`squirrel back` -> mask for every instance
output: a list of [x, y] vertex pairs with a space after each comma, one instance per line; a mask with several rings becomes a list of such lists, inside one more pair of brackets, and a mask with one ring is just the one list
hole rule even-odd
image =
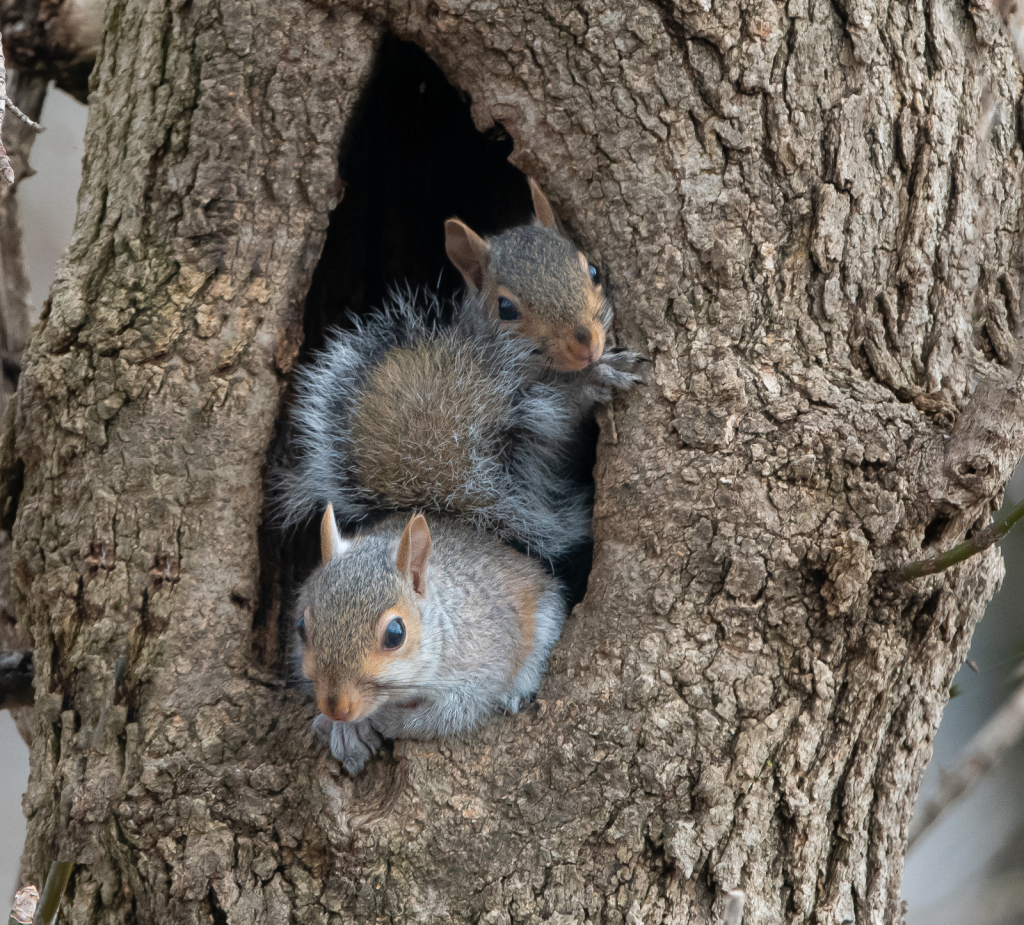
[[303, 674], [312, 684], [322, 716], [316, 724], [330, 739], [333, 753], [354, 774], [379, 746], [379, 736], [429, 738], [470, 730], [495, 712], [516, 712], [536, 691], [566, 613], [558, 585], [537, 563], [488, 534], [450, 517], [394, 514], [358, 536], [342, 539], [329, 506], [321, 523], [322, 565], [304, 585], [299, 602], [299, 652]]
[[429, 320], [442, 314], [436, 296], [424, 314], [412, 293], [404, 292], [387, 309], [360, 322], [353, 331], [338, 332], [322, 353], [296, 373], [296, 390], [290, 423], [291, 462], [273, 473], [277, 517], [284, 527], [300, 525], [332, 501], [343, 524], [359, 522], [378, 512], [416, 509], [459, 516], [475, 527], [486, 528], [540, 556], [554, 558], [582, 544], [589, 534], [588, 491], [566, 475], [565, 455], [572, 442], [576, 412], [558, 386], [538, 381], [532, 345], [511, 334], [495, 330], [475, 304], [457, 308], [454, 323], [446, 327]]
[[601, 358], [611, 320], [611, 310], [604, 297], [599, 272], [560, 229], [550, 204], [534, 180], [529, 180], [537, 221], [533, 224], [513, 227], [489, 239], [482, 238], [460, 220], [452, 217], [445, 224], [447, 254], [464, 278], [469, 296], [478, 296], [492, 321], [538, 344], [552, 367], [563, 372], [579, 371]]

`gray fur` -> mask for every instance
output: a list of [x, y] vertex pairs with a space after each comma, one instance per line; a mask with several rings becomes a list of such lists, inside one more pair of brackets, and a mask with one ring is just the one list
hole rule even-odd
[[359, 664], [366, 651], [376, 644], [377, 620], [384, 611], [397, 605], [406, 582], [389, 560], [390, 544], [388, 539], [377, 536], [368, 536], [347, 549], [346, 553], [323, 564], [303, 586], [298, 602], [298, 612], [304, 615], [309, 611], [305, 623], [308, 645], [316, 653], [319, 673], [332, 685], [353, 665]]
[[597, 404], [610, 402], [617, 390], [625, 391], [644, 380], [636, 373], [642, 365], [648, 362], [647, 358], [632, 352], [614, 348], [607, 349], [598, 360], [579, 372], [559, 372], [547, 366], [538, 377], [557, 391], [562, 397], [565, 407], [572, 409], [574, 426], [593, 415]]
[[569, 239], [556, 230], [538, 225], [525, 225], [512, 228], [491, 239], [488, 269], [498, 285], [504, 286], [550, 318], [570, 322], [586, 313], [592, 288], [588, 271], [579, 261], [579, 251]]
[[[296, 373], [295, 399], [291, 417], [291, 465], [279, 466], [271, 473], [275, 517], [284, 528], [301, 525], [333, 502], [339, 524], [352, 526], [377, 511], [420, 509], [459, 515], [474, 525], [523, 544], [531, 553], [552, 559], [576, 547], [589, 536], [588, 493], [563, 474], [565, 458], [579, 414], [572, 391], [556, 379], [541, 382], [533, 346], [513, 334], [500, 332], [487, 322], [479, 304], [462, 305], [452, 326], [443, 327], [425, 319], [412, 292], [397, 293], [388, 309], [360, 321], [354, 331], [338, 332], [319, 355]], [[395, 402], [395, 414], [375, 432], [376, 414], [361, 422], [357, 417], [368, 390], [386, 388], [373, 376], [394, 348], [425, 351], [465, 359], [466, 376], [453, 384], [451, 369], [437, 369], [434, 382], [419, 383], [416, 394], [402, 393], [403, 382], [386, 383]], [[435, 318], [441, 312], [437, 297], [423, 296]], [[422, 390], [434, 397], [435, 405], [421, 408]], [[453, 396], [463, 395], [462, 405], [449, 414]], [[384, 482], [374, 476], [384, 470], [381, 460], [388, 464]]]
[[[426, 593], [419, 606], [423, 643], [418, 657], [393, 669], [401, 674], [371, 680], [401, 688], [369, 717], [356, 723], [333, 722], [321, 715], [313, 728], [330, 742], [332, 752], [350, 775], [357, 772], [379, 748], [379, 736], [429, 739], [469, 731], [496, 713], [515, 713], [538, 689], [550, 652], [566, 617], [559, 582], [547, 575], [536, 561], [513, 550], [494, 536], [447, 517], [428, 516], [433, 544], [426, 571]], [[375, 624], [380, 614], [379, 603], [389, 597], [401, 579], [393, 563], [407, 516], [394, 515], [353, 540], [351, 551], [318, 570], [308, 582], [303, 595], [312, 608], [311, 623], [337, 621], [337, 626], [325, 628], [328, 635], [344, 635], [350, 625]], [[514, 676], [508, 676], [519, 651], [520, 624], [513, 601], [525, 592], [535, 600], [530, 652]], [[354, 680], [352, 662], [334, 665], [325, 657], [323, 666], [341, 679]], [[355, 613], [351, 601], [359, 600], [370, 610]], [[416, 708], [401, 705], [411, 699], [422, 699]]]

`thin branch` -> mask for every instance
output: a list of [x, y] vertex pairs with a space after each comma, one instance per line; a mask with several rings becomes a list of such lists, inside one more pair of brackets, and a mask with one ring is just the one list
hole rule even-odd
[[8, 96], [5, 101], [6, 108], [25, 124], [36, 132], [42, 132], [45, 128], [33, 120], [20, 110]]
[[982, 776], [994, 767], [1005, 752], [1016, 743], [1024, 732], [1024, 684], [1021, 684], [1005, 704], [975, 735], [962, 752], [954, 772], [943, 775], [937, 794], [916, 811], [912, 820], [908, 844], [908, 853], [929, 828], [952, 806], [966, 796]]
[[0, 709], [9, 709], [13, 707], [31, 706], [33, 702], [33, 654], [31, 650], [0, 653]]
[[15, 175], [5, 148], [3, 144], [2, 131], [4, 114], [7, 100], [6, 77], [6, 69], [2, 46], [2, 35], [0, 35], [0, 174], [9, 184], [13, 184], [15, 180]]
[[1024, 515], [1024, 498], [1008, 511], [988, 526], [979, 531], [969, 540], [938, 556], [905, 564], [898, 572], [899, 577], [907, 581], [941, 572], [988, 548], [1003, 538]]
[[60, 908], [60, 904], [75, 863], [67, 861], [53, 861], [41, 895], [33, 925], [55, 925]]
[[15, 174], [9, 157], [3, 142], [3, 134], [2, 134], [5, 111], [9, 109], [19, 118], [37, 131], [42, 130], [39, 125], [22, 113], [20, 109], [11, 102], [7, 94], [6, 69], [2, 46], [2, 36], [0, 36], [0, 174], [10, 185], [15, 183]]

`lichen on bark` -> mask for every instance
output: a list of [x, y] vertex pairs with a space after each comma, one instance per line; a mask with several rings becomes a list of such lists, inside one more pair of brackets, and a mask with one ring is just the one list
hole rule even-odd
[[[512, 3], [112, 0], [95, 70], [76, 235], [29, 351], [5, 473], [24, 470], [14, 530], [19, 617], [36, 642], [37, 689], [25, 872], [37, 877], [60, 851], [75, 854], [74, 921], [709, 922], [722, 914], [726, 889], [746, 891], [746, 922], [899, 922], [899, 884], [910, 810], [952, 676], [1002, 568], [995, 550], [911, 587], [889, 573], [928, 545], [951, 543], [988, 517], [1024, 444], [1020, 390], [1020, 77], [1007, 44], [971, 6], [858, 2], [637, 3], [602, 0]], [[515, 141], [514, 162], [541, 182], [573, 235], [607, 270], [619, 340], [653, 357], [649, 385], [604, 413], [596, 474], [595, 559], [588, 593], [558, 645], [537, 707], [456, 742], [404, 743], [349, 781], [310, 738], [311, 704], [258, 669], [250, 648], [259, 569], [260, 476], [301, 320], [302, 300], [325, 234], [340, 142], [385, 29], [422, 46], [470, 99], [478, 126], [500, 123]], [[124, 682], [111, 689], [120, 651], [129, 654]]]

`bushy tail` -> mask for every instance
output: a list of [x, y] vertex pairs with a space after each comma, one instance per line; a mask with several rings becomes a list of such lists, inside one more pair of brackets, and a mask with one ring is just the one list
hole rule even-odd
[[482, 309], [472, 303], [455, 308], [452, 325], [438, 322], [446, 306], [435, 298], [406, 291], [394, 294], [388, 308], [359, 322], [353, 331], [338, 332], [325, 349], [297, 374], [294, 408], [291, 418], [291, 465], [278, 467], [273, 476], [276, 517], [283, 526], [294, 526], [319, 513], [330, 500], [341, 523], [353, 524], [376, 512], [417, 509], [452, 514], [521, 544], [536, 555], [553, 558], [579, 545], [590, 534], [587, 491], [566, 478], [565, 454], [573, 429], [573, 413], [558, 389], [536, 381], [532, 345], [514, 336], [497, 332], [485, 319]]

